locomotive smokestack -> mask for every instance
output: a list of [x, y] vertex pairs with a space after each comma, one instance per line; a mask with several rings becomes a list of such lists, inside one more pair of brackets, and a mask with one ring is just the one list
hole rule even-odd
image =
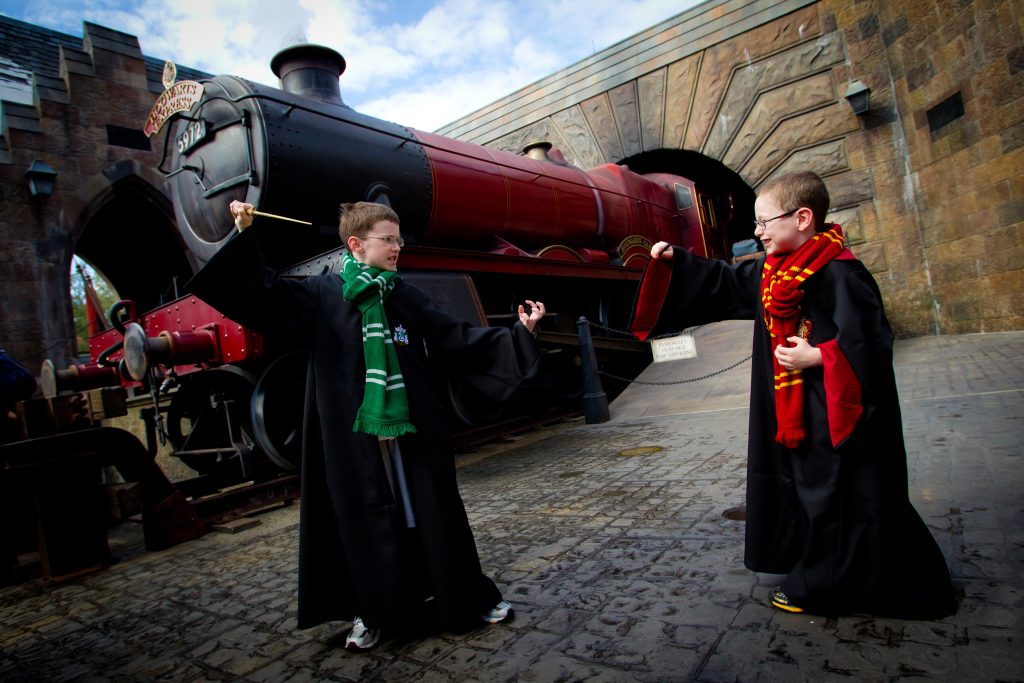
[[323, 46], [310, 44], [300, 44], [285, 49], [279, 52], [272, 58], [271, 69], [280, 80], [281, 88], [287, 92], [336, 104], [344, 104], [341, 96], [339, 79], [346, 67], [346, 62], [342, 55], [333, 49]]
[[528, 157], [540, 161], [550, 161], [549, 152], [552, 148], [552, 144], [547, 141], [537, 141], [524, 146], [523, 153]]

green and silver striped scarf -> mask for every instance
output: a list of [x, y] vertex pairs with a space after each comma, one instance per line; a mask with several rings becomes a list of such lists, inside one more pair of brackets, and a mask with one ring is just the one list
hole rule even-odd
[[366, 369], [364, 397], [352, 430], [381, 437], [392, 438], [417, 431], [410, 421], [407, 394], [384, 308], [384, 302], [394, 288], [394, 279], [398, 273], [370, 267], [358, 261], [347, 252], [344, 256], [340, 275], [343, 281], [343, 298], [357, 306], [361, 312], [364, 356]]

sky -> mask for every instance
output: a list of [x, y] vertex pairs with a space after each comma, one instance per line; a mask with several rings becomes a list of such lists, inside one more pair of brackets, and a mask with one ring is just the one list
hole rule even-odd
[[567, 66], [698, 4], [697, 0], [0, 0], [0, 14], [79, 37], [85, 20], [137, 36], [144, 54], [216, 74], [227, 73], [277, 87], [277, 80], [269, 68], [270, 59], [279, 49], [303, 42], [323, 44], [340, 52], [349, 64], [340, 82], [343, 101], [360, 112], [422, 130], [436, 129]]

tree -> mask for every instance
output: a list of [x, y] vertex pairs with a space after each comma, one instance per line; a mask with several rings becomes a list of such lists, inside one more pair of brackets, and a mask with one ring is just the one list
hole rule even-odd
[[88, 338], [89, 339], [86, 299], [86, 278], [88, 278], [101, 306], [100, 312], [109, 328], [109, 321], [105, 318], [110, 308], [120, 297], [104, 276], [79, 257], [75, 256], [72, 263], [70, 279], [71, 283], [71, 294], [76, 336], [76, 348], [79, 356], [89, 354]]

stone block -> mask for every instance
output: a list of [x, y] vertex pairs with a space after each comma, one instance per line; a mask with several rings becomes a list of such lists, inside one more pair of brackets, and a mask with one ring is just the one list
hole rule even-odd
[[783, 121], [765, 140], [759, 148], [738, 172], [751, 186], [757, 186], [766, 178], [769, 172], [783, 162], [793, 150], [809, 146], [827, 140], [841, 137], [845, 134], [859, 129], [860, 123], [853, 115], [848, 106], [843, 102], [802, 114]]
[[872, 199], [876, 193], [870, 170], [864, 169], [860, 170], [849, 171], [835, 175], [828, 176], [825, 181], [828, 188], [831, 201], [831, 206], [837, 209], [855, 205]]
[[832, 175], [840, 171], [847, 170], [850, 166], [845, 151], [845, 140], [836, 140], [796, 151], [772, 173], [771, 177], [776, 177], [787, 173], [805, 170], [813, 171], [823, 177]]
[[930, 60], [927, 60], [914, 66], [907, 71], [907, 86], [909, 91], [913, 91], [919, 88], [935, 76], [935, 71], [934, 66]]
[[[820, 94], [804, 92], [804, 88], [827, 92], [827, 101], [836, 98], [831, 82], [823, 86], [809, 76], [843, 60], [843, 53], [838, 34], [830, 34], [758, 61], [736, 64], [718, 112], [718, 120], [709, 132], [704, 152], [715, 158], [721, 158], [732, 135], [740, 128], [746, 113], [757, 98], [774, 97], [774, 106], [767, 105], [769, 110], [784, 108], [783, 114], [798, 110], [801, 106], [790, 101], [794, 98], [816, 104]], [[789, 84], [785, 95], [770, 91], [782, 84]], [[799, 88], [789, 82], [802, 78], [806, 79]]]
[[698, 53], [669, 65], [667, 70], [664, 143], [666, 148], [683, 148], [687, 125], [690, 114], [695, 84], [702, 54]]
[[10, 137], [12, 131], [22, 131], [38, 133], [43, 131], [40, 126], [38, 112], [34, 106], [5, 101], [1, 110], [2, 118], [0, 122], [0, 129], [6, 136]]
[[1024, 44], [1008, 51], [1006, 55], [1006, 62], [1010, 75], [1013, 76], [1024, 70]]
[[[929, 271], [932, 283], [938, 291], [950, 284], [956, 284], [969, 280], [977, 278], [979, 273], [979, 264], [976, 257], [979, 249], [979, 240], [972, 238], [947, 243], [929, 251], [930, 263]], [[949, 259], [949, 251], [955, 252], [962, 251], [967, 252], [954, 260]]]
[[871, 273], [880, 273], [889, 269], [884, 247], [882, 243], [858, 245], [856, 252], [858, 259], [862, 261]]
[[979, 159], [978, 164], [972, 169], [973, 181], [978, 185], [988, 185], [1013, 178], [1020, 174], [1020, 169], [1024, 163], [1024, 150], [1018, 149], [1008, 154], [1001, 154], [985, 159]]
[[906, 34], [909, 28], [909, 21], [905, 15], [900, 15], [893, 21], [887, 25], [882, 27], [883, 42], [886, 47], [890, 47]]
[[59, 62], [60, 76], [67, 81], [72, 74], [87, 76], [94, 76], [95, 72], [91, 56], [85, 51], [61, 45], [60, 50], [60, 57]]
[[583, 113], [579, 106], [574, 106], [553, 114], [551, 118], [579, 161], [582, 167], [587, 168], [596, 166], [606, 161], [589, 126]]
[[580, 107], [600, 148], [602, 157], [610, 162], [615, 162], [624, 158], [623, 150], [618, 131], [607, 94], [602, 94], [582, 102]]
[[622, 157], [629, 157], [640, 153], [643, 149], [640, 130], [639, 112], [637, 97], [636, 81], [630, 81], [607, 92], [612, 112], [622, 147]]
[[683, 146], [688, 149], [701, 149], [715, 122], [715, 113], [730, 81], [734, 69], [748, 65], [766, 55], [778, 52], [817, 34], [816, 10], [812, 7], [810, 12], [803, 11], [790, 14], [756, 28], [739, 37], [730, 39], [713, 46], [705, 51], [702, 59], [697, 89], [702, 95], [695, 101]]
[[783, 119], [796, 113], [809, 110], [835, 100], [836, 96], [832, 79], [828, 73], [822, 73], [767, 92], [756, 99], [749, 111], [737, 111], [734, 119], [724, 111], [720, 114], [719, 123], [709, 138], [705, 154], [719, 159], [727, 144], [729, 150], [721, 160], [730, 168], [737, 168], [756, 149], [772, 129]]
[[1021, 223], [1024, 219], [1024, 199], [1017, 199], [998, 205], [996, 209], [999, 227], [1006, 226], [1012, 224]]
[[830, 211], [826, 216], [826, 221], [841, 225], [848, 244], [856, 244], [864, 241], [863, 232], [863, 228], [858, 208], [848, 208], [848, 209], [837, 211]]
[[43, 74], [33, 73], [33, 86], [35, 98], [65, 104], [69, 103], [69, 99], [64, 80]]
[[861, 40], [865, 40], [873, 37], [877, 35], [880, 29], [880, 24], [878, 16], [875, 14], [871, 14], [859, 20], [858, 25]]
[[663, 139], [665, 104], [665, 83], [668, 69], [667, 67], [645, 75], [637, 80], [638, 103], [640, 122], [640, 128], [643, 151], [658, 150], [664, 146]]
[[996, 276], [1015, 272], [1024, 269], [1024, 246], [1019, 242], [1009, 241], [1005, 243], [994, 243], [989, 250], [981, 254], [977, 258], [979, 274], [986, 276]]
[[1003, 153], [1007, 154], [1016, 150], [1024, 146], [1024, 122], [1019, 122], [1006, 128], [999, 133], [999, 139], [1001, 148]]

